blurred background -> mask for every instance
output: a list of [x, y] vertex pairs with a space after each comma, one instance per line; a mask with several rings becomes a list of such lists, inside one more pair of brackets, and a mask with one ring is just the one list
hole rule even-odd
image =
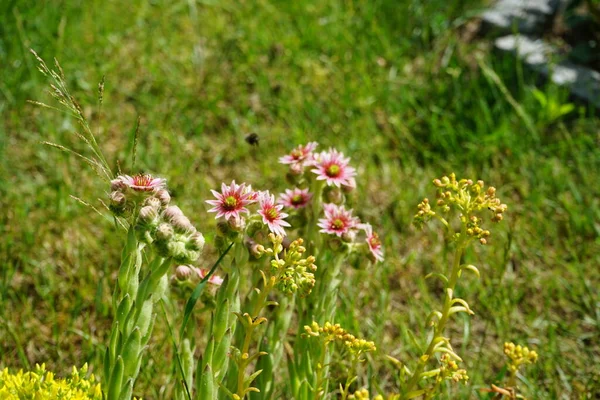
[[[480, 267], [482, 278], [461, 288], [476, 314], [473, 318], [458, 317], [450, 329], [458, 352], [463, 356], [471, 379], [458, 393], [463, 399], [484, 396], [479, 389], [499, 381], [504, 369], [502, 343], [512, 340], [536, 349], [541, 357], [521, 386], [532, 399], [591, 399], [600, 394], [600, 128], [597, 109], [572, 99], [567, 90], [548, 83], [511, 56], [494, 51], [491, 37], [479, 33], [481, 12], [488, 6], [485, 1], [409, 0], [333, 0], [313, 1], [249, 0], [61, 1], [2, 0], [0, 12], [0, 367], [26, 368], [42, 362], [61, 375], [86, 362], [98, 371], [110, 322], [110, 290], [116, 278], [122, 233], [113, 224], [69, 196], [75, 196], [99, 207], [109, 188], [80, 160], [40, 143], [46, 140], [84, 151], [74, 134], [80, 127], [67, 115], [26, 102], [31, 99], [52, 104], [48, 80], [38, 71], [32, 48], [51, 65], [56, 56], [72, 92], [84, 110], [112, 167], [129, 173], [148, 172], [166, 177], [175, 200], [211, 241], [215, 221], [203, 201], [210, 197], [209, 190], [233, 179], [278, 193], [286, 188], [284, 167], [276, 159], [300, 143], [317, 140], [323, 150], [333, 145], [346, 154], [358, 170], [355, 212], [379, 231], [386, 249], [386, 263], [360, 268], [349, 266], [336, 321], [377, 343], [381, 353], [403, 359], [416, 354], [410, 331], [422, 337], [428, 312], [439, 303], [439, 286], [422, 278], [448, 261], [438, 228], [416, 231], [410, 224], [420, 199], [434, 194], [432, 179], [452, 172], [497, 186], [499, 196], [509, 207], [505, 221], [494, 229], [490, 245], [469, 253], [469, 260]], [[564, 50], [564, 56], [597, 68], [600, 50], [592, 44], [599, 30], [589, 1], [566, 10], [543, 35]], [[168, 398], [172, 351], [165, 332], [159, 326], [138, 389], [145, 399]], [[370, 365], [382, 387], [393, 387], [391, 368], [381, 357]], [[583, 21], [590, 28], [580, 41], [588, 46], [573, 55], [572, 24]], [[136, 166], [130, 164], [137, 117], [141, 122]], [[98, 107], [98, 83], [106, 77], [102, 111]], [[251, 147], [244, 139], [255, 132], [260, 145]], [[210, 250], [204, 263], [213, 263]]]

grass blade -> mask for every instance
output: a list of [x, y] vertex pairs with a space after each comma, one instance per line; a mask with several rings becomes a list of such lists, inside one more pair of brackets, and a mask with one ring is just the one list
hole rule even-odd
[[182, 338], [186, 327], [192, 312], [209, 279], [213, 274], [218, 266], [229, 251], [232, 247], [234, 243], [232, 242], [222, 254], [209, 271], [206, 275], [198, 284], [195, 288], [192, 294], [186, 303], [182, 325], [180, 331], [180, 338]]

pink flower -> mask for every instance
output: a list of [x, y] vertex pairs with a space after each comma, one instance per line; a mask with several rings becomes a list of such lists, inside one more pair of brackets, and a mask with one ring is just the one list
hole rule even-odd
[[340, 237], [344, 234], [348, 233], [352, 230], [356, 229], [360, 221], [357, 217], [352, 217], [352, 210], [345, 210], [344, 206], [340, 206], [330, 203], [328, 204], [324, 204], [325, 218], [319, 220], [318, 226], [321, 228], [320, 232], [330, 234], [334, 234]]
[[371, 253], [376, 261], [383, 261], [384, 259], [382, 246], [381, 242], [377, 233], [373, 232], [371, 224], [366, 223], [364, 224], [360, 224], [358, 228], [363, 229], [366, 235], [366, 242], [368, 246]]
[[334, 149], [331, 149], [327, 152], [323, 152], [318, 155], [314, 164], [316, 168], [311, 170], [313, 173], [317, 174], [317, 180], [325, 180], [328, 185], [333, 185], [340, 187], [341, 185], [353, 188], [356, 185], [354, 177], [356, 174], [355, 168], [349, 166], [350, 158], [344, 158], [343, 154]]
[[263, 223], [267, 225], [272, 233], [282, 236], [286, 236], [285, 230], [282, 228], [292, 226], [282, 218], [288, 217], [288, 213], [281, 212], [283, 205], [276, 205], [274, 196], [267, 191], [261, 193], [258, 200], [260, 208], [258, 212], [263, 218]]
[[226, 221], [232, 217], [235, 219], [241, 219], [241, 213], [247, 213], [249, 212], [246, 206], [254, 202], [255, 196], [254, 192], [247, 190], [249, 188], [243, 183], [239, 186], [233, 180], [230, 186], [228, 186], [222, 183], [221, 193], [211, 190], [212, 193], [218, 200], [208, 200], [205, 202], [215, 207], [207, 211], [217, 213], [216, 218], [224, 217]]
[[130, 188], [136, 191], [157, 191], [165, 188], [166, 184], [166, 180], [162, 178], [154, 178], [148, 174], [140, 174], [132, 176], [124, 175], [120, 175], [115, 179], [111, 181], [111, 186], [113, 190], [116, 190], [126, 188]]
[[[208, 280], [208, 284], [209, 283], [219, 286], [223, 283], [223, 278], [222, 278], [215, 274], [212, 274]], [[207, 269], [195, 268], [193, 268], [200, 278], [200, 279], [204, 279], [207, 274], [210, 271]]]
[[306, 189], [295, 188], [294, 190], [286, 189], [285, 194], [281, 194], [278, 202], [286, 207], [297, 208], [295, 209], [306, 207], [312, 198], [312, 194]]
[[302, 173], [303, 168], [312, 164], [313, 160], [313, 152], [319, 144], [316, 142], [310, 142], [304, 146], [300, 145], [294, 149], [291, 153], [285, 156], [279, 158], [279, 162], [283, 164], [289, 164], [292, 169], [295, 173]]

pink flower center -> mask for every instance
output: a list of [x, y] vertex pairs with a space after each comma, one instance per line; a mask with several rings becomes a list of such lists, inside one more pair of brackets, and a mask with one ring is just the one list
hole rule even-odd
[[339, 165], [333, 164], [328, 167], [327, 167], [325, 173], [326, 171], [327, 176], [334, 178], [339, 176], [341, 169]]
[[151, 186], [152, 178], [150, 175], [137, 175], [133, 177], [133, 184], [136, 186], [143, 186], [141, 187], [147, 186]]
[[297, 160], [303, 156], [303, 152], [300, 150], [296, 149], [292, 151], [291, 154], [292, 157]]
[[304, 197], [300, 194], [295, 194], [291, 199], [291, 203], [294, 205], [300, 205], [304, 203]]
[[274, 208], [270, 208], [264, 211], [265, 218], [266, 217], [269, 221], [273, 221], [276, 220], [279, 216], [279, 215], [278, 211]]
[[372, 248], [377, 248], [381, 246], [381, 242], [377, 233], [373, 233], [371, 237], [369, 239], [369, 244], [370, 244]]
[[344, 228], [345, 224], [343, 220], [339, 218], [336, 219], [331, 222], [331, 227], [336, 230], [340, 230]]
[[229, 196], [225, 199], [224, 204], [224, 208], [229, 211], [235, 210], [237, 206], [238, 202], [236, 198], [233, 196]]

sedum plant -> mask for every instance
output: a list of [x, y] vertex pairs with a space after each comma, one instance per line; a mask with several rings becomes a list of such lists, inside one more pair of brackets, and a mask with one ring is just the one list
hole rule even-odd
[[401, 368], [400, 397], [408, 399], [419, 397], [432, 398], [436, 396], [442, 383], [447, 380], [458, 382], [465, 382], [469, 379], [466, 370], [459, 368], [457, 364], [463, 361], [454, 350], [449, 339], [445, 334], [447, 324], [452, 316], [459, 313], [474, 314], [466, 300], [455, 296], [456, 287], [464, 272], [470, 272], [479, 277], [480, 273], [476, 266], [463, 263], [463, 255], [468, 246], [475, 242], [486, 245], [491, 232], [483, 226], [488, 220], [494, 223], [500, 222], [507, 207], [496, 196], [496, 189], [490, 186], [486, 188], [484, 182], [480, 180], [475, 182], [469, 179], [457, 179], [454, 173], [436, 180], [432, 181], [437, 188], [436, 199], [432, 204], [426, 197], [418, 206], [419, 210], [415, 217], [414, 222], [417, 227], [422, 227], [428, 222], [435, 219], [442, 223], [449, 239], [455, 247], [451, 265], [445, 270], [430, 273], [425, 277], [440, 279], [444, 287], [444, 301], [441, 309], [430, 311], [428, 322], [432, 330], [425, 349], [412, 367], [398, 362]]
[[80, 369], [73, 367], [71, 375], [64, 379], [57, 379], [53, 373], [46, 370], [45, 364], [38, 364], [34, 371], [26, 372], [22, 370], [16, 373], [12, 373], [6, 368], [0, 372], [0, 398], [4, 400], [18, 400], [25, 399], [48, 400], [62, 399], [65, 400], [103, 400], [100, 385], [93, 374], [87, 377], [88, 368], [87, 363]]

